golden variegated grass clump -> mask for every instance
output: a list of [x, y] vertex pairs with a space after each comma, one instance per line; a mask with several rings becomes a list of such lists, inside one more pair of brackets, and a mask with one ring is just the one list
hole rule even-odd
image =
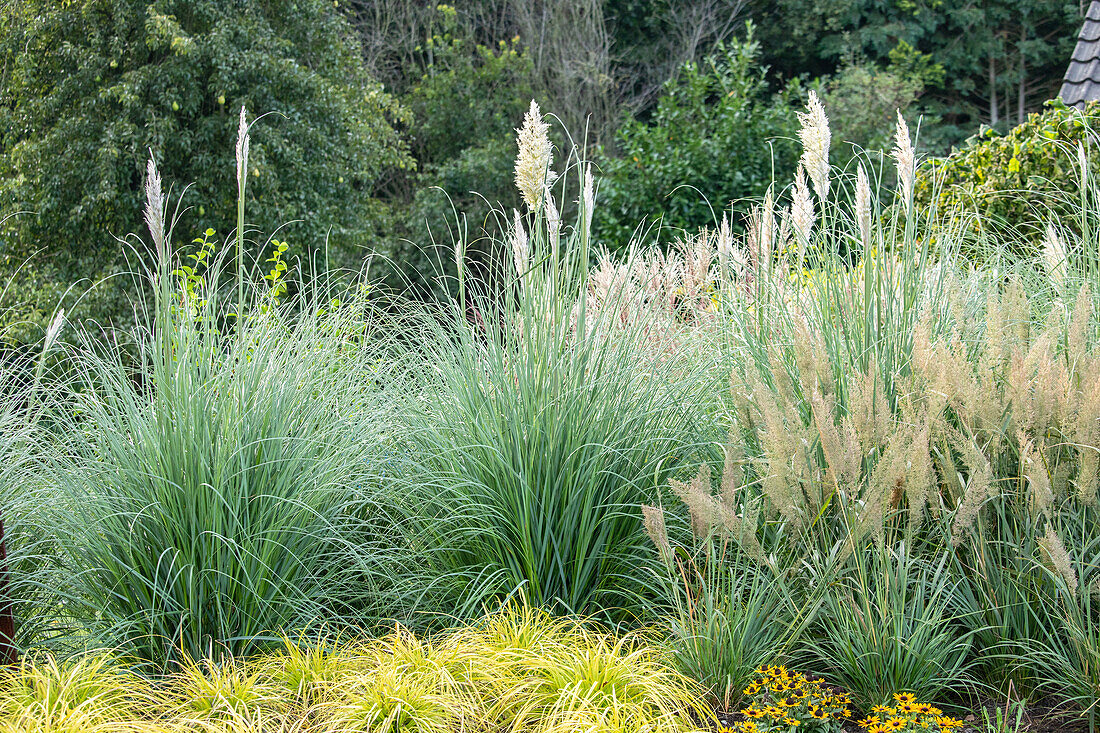
[[691, 730], [708, 715], [698, 686], [669, 667], [659, 646], [640, 634], [616, 638], [581, 622], [554, 619], [537, 610], [512, 607], [472, 625], [426, 640], [399, 626], [384, 638], [321, 648], [287, 640], [280, 650], [248, 660], [187, 662], [166, 678], [150, 681], [124, 671], [107, 655], [89, 654], [63, 663], [46, 656], [0, 674], [0, 731], [104, 731], [317, 732], [427, 733], [485, 729], [547, 733], [573, 731], [645, 731], [675, 733]]

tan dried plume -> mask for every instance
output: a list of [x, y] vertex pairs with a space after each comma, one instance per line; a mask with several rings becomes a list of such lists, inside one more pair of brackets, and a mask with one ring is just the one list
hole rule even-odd
[[1043, 563], [1061, 578], [1072, 594], [1076, 595], [1078, 588], [1078, 578], [1073, 566], [1072, 560], [1066, 548], [1052, 526], [1048, 523], [1043, 537], [1039, 539], [1039, 544]]
[[643, 505], [642, 509], [643, 515], [643, 525], [647, 534], [658, 550], [663, 562], [670, 563], [673, 556], [672, 549], [668, 537], [664, 512], [661, 508], [649, 505]]

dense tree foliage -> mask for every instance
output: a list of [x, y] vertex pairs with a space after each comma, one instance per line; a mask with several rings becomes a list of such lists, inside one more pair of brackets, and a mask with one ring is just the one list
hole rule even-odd
[[766, 59], [780, 76], [821, 76], [833, 74], [851, 58], [885, 64], [902, 43], [932, 57], [944, 70], [937, 83], [929, 85], [926, 108], [941, 118], [941, 124], [951, 127], [942, 138], [941, 147], [965, 139], [983, 122], [1004, 129], [1020, 123], [1056, 94], [1081, 22], [1083, 5], [1075, 0], [986, 0], [966, 2], [945, 2], [937, 0], [752, 0], [749, 11], [761, 27], [761, 42], [767, 50]]
[[775, 96], [768, 91], [764, 68], [758, 64], [759, 47], [750, 34], [747, 40], [722, 44], [699, 64], [688, 62], [675, 79], [667, 84], [651, 117], [646, 121], [630, 120], [621, 128], [616, 143], [621, 156], [604, 155], [600, 165], [603, 173], [600, 204], [597, 210], [597, 231], [611, 248], [628, 245], [635, 227], [647, 219], [667, 230], [666, 241], [679, 232], [717, 223], [714, 218], [733, 201], [735, 210], [746, 210], [751, 200], [761, 198], [773, 180], [791, 176], [797, 155], [795, 108], [798, 100], [794, 86]]
[[[1081, 5], [1071, 0], [991, 0], [957, 3], [930, 0], [477, 0], [451, 5], [393, 0], [193, 0], [8, 0], [0, 12], [0, 218], [21, 210], [0, 226], [0, 280], [31, 256], [32, 296], [51, 304], [68, 282], [127, 270], [119, 237], [138, 230], [143, 163], [151, 150], [176, 188], [191, 183], [181, 242], [210, 226], [226, 236], [234, 224], [233, 139], [240, 105], [264, 117], [253, 130], [249, 225], [290, 241], [292, 257], [323, 249], [335, 265], [358, 265], [363, 252], [382, 253], [400, 281], [426, 293], [439, 285], [455, 237], [463, 236], [472, 268], [488, 263], [498, 219], [519, 203], [510, 181], [514, 129], [532, 97], [559, 119], [555, 140], [583, 142], [603, 173], [596, 226], [602, 244], [623, 247], [639, 224], [660, 219], [663, 233], [713, 223], [712, 211], [761, 195], [774, 174], [784, 180], [793, 165], [794, 112], [802, 89], [816, 87], [830, 115], [837, 163], [857, 148], [888, 148], [897, 109], [920, 126], [920, 150], [944, 156], [986, 124], [1003, 134], [1055, 95], [1081, 20]], [[119, 311], [121, 300], [91, 306], [93, 312]], [[756, 39], [745, 38], [746, 19], [755, 23]], [[45, 297], [40, 282], [58, 284]]]
[[268, 233], [285, 224], [281, 237], [318, 246], [328, 241], [333, 253], [364, 243], [374, 186], [383, 170], [414, 165], [397, 125], [408, 117], [404, 109], [365, 74], [359, 47], [344, 17], [326, 0], [219, 2], [215, 0], [102, 0], [56, 3], [51, 0], [13, 0], [0, 19], [0, 199], [3, 212], [31, 212], [9, 218], [0, 233], [0, 247], [9, 264], [34, 255], [47, 277], [65, 281], [98, 276], [120, 266], [122, 249], [114, 238], [139, 231], [144, 164], [151, 152], [169, 182], [192, 185], [191, 208], [181, 223], [186, 235], [210, 227], [227, 233], [235, 213], [234, 141], [242, 104], [253, 117], [267, 115], [253, 128], [248, 196], [262, 205], [251, 207], [249, 223]]

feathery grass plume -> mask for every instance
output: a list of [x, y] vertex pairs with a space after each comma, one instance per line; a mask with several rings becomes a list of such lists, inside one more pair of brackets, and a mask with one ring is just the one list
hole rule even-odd
[[716, 250], [722, 277], [726, 277], [729, 267], [734, 264], [735, 254], [735, 247], [729, 224], [728, 216], [724, 213], [716, 235]]
[[932, 430], [930, 417], [926, 417], [914, 434], [910, 445], [908, 459], [906, 465], [906, 494], [908, 501], [910, 537], [915, 535], [923, 520], [926, 508], [931, 504], [938, 507], [938, 501], [932, 502], [933, 490], [937, 488], [935, 471], [932, 460], [931, 447]]
[[801, 163], [809, 175], [819, 200], [823, 202], [827, 199], [830, 182], [829, 178], [830, 168], [828, 157], [831, 139], [828, 121], [825, 111], [815, 91], [810, 90], [806, 112], [799, 113], [798, 117], [801, 127], [799, 134], [803, 149]]
[[855, 200], [856, 217], [862, 245], [867, 251], [871, 246], [871, 216], [871, 194], [868, 179], [863, 165], [861, 162], [858, 166]]
[[831, 365], [826, 350], [826, 345], [820, 331], [811, 328], [807, 318], [798, 318], [796, 322], [792, 348], [803, 396], [818, 388], [825, 395], [833, 395], [835, 387]]
[[711, 491], [711, 480], [710, 467], [706, 464], [702, 464], [695, 476], [689, 481], [671, 481], [670, 486], [675, 494], [681, 499], [688, 508], [692, 523], [693, 532], [698, 538], [705, 539], [710, 535], [719, 520], [718, 508]]
[[950, 440], [961, 454], [969, 473], [962, 497], [958, 503], [952, 525], [952, 545], [957, 546], [961, 545], [978, 516], [982, 507], [993, 491], [993, 471], [989, 460], [972, 439], [951, 428], [948, 433]]
[[1052, 224], [1048, 224], [1045, 236], [1042, 256], [1043, 264], [1056, 292], [1061, 293], [1063, 289], [1067, 273], [1068, 262], [1065, 247]]
[[549, 187], [545, 190], [543, 201], [545, 206], [546, 223], [551, 249], [552, 262], [556, 265], [559, 261], [560, 255], [561, 219], [560, 214], [556, 206]]
[[810, 394], [811, 413], [814, 425], [826, 463], [826, 478], [830, 485], [830, 493], [838, 488], [854, 484], [862, 470], [862, 455], [858, 438], [850, 420], [842, 420], [843, 436], [833, 417], [834, 409], [831, 403], [815, 388]]
[[237, 262], [236, 277], [238, 281], [238, 297], [236, 305], [238, 329], [243, 318], [245, 288], [244, 259], [245, 194], [247, 183], [247, 171], [250, 142], [249, 138], [246, 108], [242, 105], [240, 112], [238, 135], [235, 151], [238, 190], [236, 235], [237, 245]]
[[1071, 414], [1069, 429], [1069, 434], [1075, 445], [1075, 454], [1077, 469], [1075, 480], [1075, 491], [1080, 501], [1093, 506], [1100, 504], [1098, 493], [1098, 473], [1100, 473], [1100, 370], [1094, 366], [1092, 374], [1083, 375], [1080, 387], [1076, 391], [1075, 404]]
[[729, 434], [728, 442], [724, 452], [725, 456], [720, 488], [720, 495], [723, 502], [729, 506], [734, 507], [738, 505], [739, 493], [745, 479], [745, 472], [742, 465], [744, 457], [744, 447], [739, 438], [736, 429], [732, 429]]
[[516, 271], [517, 277], [522, 278], [527, 272], [530, 266], [530, 248], [529, 239], [520, 214], [518, 210], [514, 210], [514, 219], [511, 240], [514, 266]]
[[777, 391], [773, 392], [762, 377], [750, 371], [748, 378], [750, 393], [750, 410], [755, 410], [761, 418], [758, 429], [760, 445], [763, 452], [765, 472], [760, 486], [773, 508], [789, 521], [797, 525], [802, 521], [801, 495], [796, 486], [797, 477], [792, 464], [801, 462], [800, 457], [804, 448], [801, 420], [788, 421], [783, 407], [790, 405], [790, 401], [777, 399], [777, 395], [789, 394], [790, 388], [789, 379], [781, 376], [786, 374], [785, 370], [772, 368], [772, 372], [777, 384]]
[[581, 202], [584, 210], [584, 231], [587, 233], [591, 232], [591, 224], [595, 206], [595, 190], [594, 179], [592, 174], [591, 163], [587, 163], [585, 169], [583, 177]]
[[663, 562], [667, 565], [672, 560], [672, 549], [668, 538], [664, 510], [659, 507], [648, 505], [642, 505], [643, 523], [647, 535], [658, 549]]
[[161, 178], [153, 158], [151, 155], [147, 165], [146, 182], [145, 187], [146, 199], [144, 218], [158, 256], [163, 261], [167, 257], [165, 237], [165, 212]]
[[1054, 501], [1050, 478], [1041, 451], [1037, 450], [1033, 441], [1023, 430], [1017, 429], [1017, 439], [1024, 476], [1028, 484], [1029, 492], [1029, 507], [1033, 517], [1037, 517], [1048, 512]]
[[800, 252], [808, 242], [816, 219], [814, 203], [807, 185], [804, 167], [800, 164], [797, 169], [795, 183], [792, 195], [791, 212], [792, 226], [799, 241]]
[[1067, 420], [1067, 402], [1066, 397], [1070, 384], [1070, 376], [1065, 362], [1055, 357], [1053, 350], [1054, 333], [1047, 331], [1040, 335], [1026, 352], [1016, 349], [1012, 356], [1007, 375], [1006, 397], [1010, 403], [1017, 425], [1031, 435], [1038, 436], [1047, 434], [1051, 430], [1060, 430]]
[[515, 164], [515, 183], [529, 209], [533, 213], [537, 211], [548, 188], [557, 177], [550, 169], [552, 162], [552, 145], [548, 136], [549, 125], [544, 121], [537, 103], [533, 99], [521, 127], [516, 130], [517, 136], [518, 153]]
[[1083, 142], [1079, 142], [1076, 150], [1078, 171], [1080, 178], [1080, 185], [1083, 192], [1087, 194], [1088, 190], [1089, 172], [1088, 159]]
[[848, 387], [848, 410], [854, 430], [859, 439], [862, 452], [868, 454], [878, 447], [883, 445], [890, 434], [895, 419], [889, 404], [876, 360], [872, 358], [865, 373], [855, 373], [850, 376]]
[[1063, 543], [1051, 524], [1048, 523], [1044, 534], [1039, 540], [1042, 561], [1045, 566], [1060, 577], [1072, 594], [1076, 595], [1078, 587], [1078, 578], [1073, 566], [1073, 562]]
[[65, 310], [60, 308], [46, 330], [42, 346], [43, 353], [48, 352], [56, 342], [65, 324]]
[[911, 206], [915, 169], [915, 155], [908, 126], [900, 111], [898, 109], [895, 136], [895, 146], [892, 152], [897, 171], [903, 202], [907, 209]]
[[235, 148], [236, 166], [236, 174], [239, 187], [243, 189], [244, 185], [247, 180], [247, 167], [249, 152], [249, 138], [246, 107], [242, 105], [239, 116], [238, 136]]
[[1090, 341], [1092, 330], [1092, 292], [1089, 283], [1084, 283], [1079, 290], [1070, 317], [1066, 339], [1066, 346], [1067, 358], [1070, 364], [1075, 365], [1084, 364], [1086, 352]]
[[887, 515], [899, 507], [907, 486], [908, 469], [912, 440], [905, 430], [897, 430], [886, 439], [885, 448], [871, 473], [856, 526], [852, 528], [850, 540], [853, 549], [857, 549], [863, 538], [870, 533], [881, 547], [885, 538], [885, 523]]

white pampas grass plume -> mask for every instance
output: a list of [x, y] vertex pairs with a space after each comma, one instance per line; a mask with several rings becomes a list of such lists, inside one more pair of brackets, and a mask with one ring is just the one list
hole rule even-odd
[[594, 182], [590, 162], [586, 167], [583, 177], [582, 194], [582, 203], [584, 210], [584, 214], [585, 232], [590, 232], [595, 205]]
[[249, 151], [249, 144], [248, 125], [246, 117], [246, 108], [242, 105], [240, 113], [238, 133], [238, 137], [236, 145], [236, 152], [237, 174], [238, 184], [241, 189], [245, 186]]
[[163, 261], [167, 254], [165, 243], [164, 218], [165, 213], [161, 179], [154, 160], [151, 155], [147, 165], [147, 172], [145, 188], [146, 198], [144, 217], [158, 255]]
[[775, 213], [773, 187], [769, 186], [762, 205], [760, 220], [759, 249], [758, 255], [761, 261], [765, 263], [770, 262], [772, 252], [774, 247], [776, 222]]
[[815, 222], [815, 213], [813, 200], [809, 191], [803, 166], [799, 164], [797, 171], [791, 206], [792, 225], [799, 240], [800, 246], [804, 246], [808, 241]]
[[910, 136], [909, 130], [904, 118], [898, 109], [895, 137], [895, 146], [892, 152], [896, 167], [903, 200], [908, 207], [910, 203], [912, 194], [915, 172], [915, 155]]
[[871, 244], [871, 195], [868, 178], [863, 165], [859, 163], [857, 174], [856, 193], [855, 198], [856, 218], [862, 242], [865, 249], [870, 248]]
[[552, 146], [548, 136], [549, 125], [544, 121], [537, 103], [533, 99], [522, 126], [516, 130], [518, 150], [515, 166], [515, 183], [529, 209], [533, 212], [537, 211], [543, 194], [547, 187], [553, 183], [556, 174], [549, 170], [552, 163]]
[[1079, 142], [1077, 148], [1077, 159], [1079, 171], [1081, 178], [1081, 183], [1082, 189], [1086, 189], [1088, 182], [1088, 166], [1087, 157], [1083, 143]]
[[720, 268], [724, 271], [730, 262], [733, 255], [733, 239], [727, 215], [724, 213], [717, 233], [716, 246]]
[[530, 266], [530, 252], [529, 239], [523, 224], [521, 216], [518, 210], [514, 210], [514, 221], [512, 235], [512, 240], [513, 260], [516, 271], [518, 277], [522, 277], [526, 273]]
[[556, 206], [551, 192], [547, 189], [544, 194], [544, 202], [546, 210], [546, 221], [551, 247], [551, 252], [554, 262], [558, 261], [560, 238], [560, 229], [561, 221], [560, 214]]
[[803, 149], [801, 161], [812, 181], [819, 200], [824, 202], [828, 196], [830, 167], [828, 159], [831, 137], [828, 120], [823, 107], [815, 91], [810, 90], [807, 106], [807, 111], [798, 115], [801, 126], [799, 134]]
[[1067, 259], [1065, 247], [1052, 225], [1048, 224], [1044, 241], [1043, 255], [1043, 263], [1049, 277], [1056, 290], [1060, 292], [1063, 288], [1065, 282], [1067, 270]]
[[53, 320], [46, 331], [43, 346], [43, 352], [49, 351], [58, 338], [65, 322], [65, 313], [64, 309], [59, 309]]

